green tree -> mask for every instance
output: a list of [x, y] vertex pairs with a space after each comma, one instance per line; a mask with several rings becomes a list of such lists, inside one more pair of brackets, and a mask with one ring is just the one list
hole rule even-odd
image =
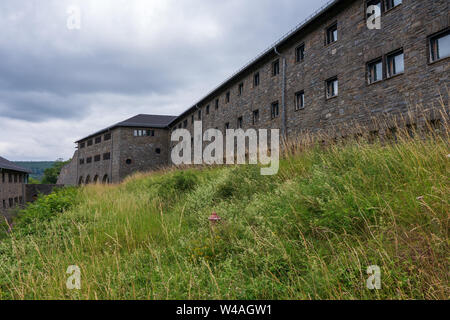
[[42, 180], [42, 184], [56, 184], [57, 182], [58, 177], [61, 171], [62, 167], [71, 161], [71, 159], [64, 161], [61, 159], [57, 159], [52, 167], [44, 170], [44, 175]]

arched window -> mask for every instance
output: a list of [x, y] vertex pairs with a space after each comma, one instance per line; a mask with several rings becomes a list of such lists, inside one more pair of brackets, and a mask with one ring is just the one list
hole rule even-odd
[[99, 176], [97, 175], [95, 175], [93, 182], [95, 184], [97, 184], [99, 181]]
[[90, 182], [90, 178], [89, 174], [86, 178], [85, 183], [87, 186]]
[[102, 181], [103, 184], [109, 184], [109, 178], [107, 174], [105, 174]]
[[79, 179], [78, 185], [82, 185], [83, 183], [83, 178], [81, 175]]

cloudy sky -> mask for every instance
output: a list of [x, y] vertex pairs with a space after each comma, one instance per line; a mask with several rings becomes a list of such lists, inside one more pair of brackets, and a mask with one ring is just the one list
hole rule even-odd
[[[1, 0], [0, 8], [0, 155], [11, 160], [52, 160], [71, 157], [74, 151], [74, 141], [93, 132], [140, 113], [177, 115], [192, 105], [226, 78], [321, 6], [326, 0], [73, 0]], [[80, 28], [76, 29], [76, 11], [72, 8], [79, 9], [81, 20]]]

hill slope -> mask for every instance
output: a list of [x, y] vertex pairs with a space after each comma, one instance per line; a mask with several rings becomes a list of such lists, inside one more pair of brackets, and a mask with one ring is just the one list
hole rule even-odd
[[14, 163], [24, 168], [29, 169], [33, 172], [30, 175], [31, 178], [36, 179], [40, 181], [43, 177], [45, 169], [52, 168], [55, 162], [53, 161], [15, 161]]
[[[121, 185], [105, 186], [98, 185], [77, 189], [66, 189], [41, 199], [22, 213], [11, 234], [7, 235], [0, 244], [0, 299], [48, 299], [324, 299], [387, 298], [446, 299], [450, 295], [448, 278], [449, 146], [447, 140], [439, 137], [438, 141], [416, 139], [385, 146], [361, 142], [327, 148], [313, 147], [283, 160], [278, 176], [263, 177], [256, 166], [204, 168], [134, 175]], [[380, 266], [382, 289], [371, 291], [366, 288], [367, 266]], [[66, 290], [67, 268], [72, 264], [81, 268], [81, 290]], [[207, 217], [215, 210], [223, 219], [219, 225], [211, 229]]]

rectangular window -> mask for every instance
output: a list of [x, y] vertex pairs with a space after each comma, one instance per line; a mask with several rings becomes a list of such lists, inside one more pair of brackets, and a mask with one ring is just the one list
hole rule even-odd
[[191, 118], [191, 123], [194, 124], [194, 115], [192, 115]]
[[338, 39], [338, 34], [337, 23], [335, 23], [327, 29], [326, 34], [326, 44], [329, 44], [337, 41]]
[[327, 98], [331, 98], [337, 96], [338, 94], [338, 80], [337, 76], [326, 81], [326, 96]]
[[402, 0], [386, 0], [385, 5], [385, 9], [386, 11], [395, 7], [401, 4], [402, 4]]
[[108, 152], [109, 153], [104, 153], [103, 156], [103, 160], [110, 160], [110, 153]]
[[111, 133], [106, 133], [104, 136], [104, 141], [107, 141], [111, 139]]
[[97, 144], [101, 143], [102, 139], [101, 137], [96, 137], [95, 140], [95, 144]]
[[303, 109], [305, 107], [304, 92], [305, 91], [301, 91], [296, 93], [295, 109], [298, 110]]
[[260, 82], [260, 76], [259, 72], [258, 72], [254, 74], [254, 82], [253, 80], [254, 87], [255, 87], [259, 86]]
[[229, 103], [230, 101], [230, 92], [227, 92], [226, 95], [226, 103]]
[[275, 76], [279, 74], [280, 70], [280, 63], [278, 58], [277, 60], [272, 63], [272, 76]]
[[80, 149], [86, 148], [85, 147], [85, 142], [81, 142], [83, 143], [80, 143]]
[[[155, 131], [153, 130], [147, 130], [147, 136], [153, 136], [151, 137], [155, 136]], [[187, 120], [186, 121], [187, 123]]]
[[241, 117], [240, 116], [237, 120], [237, 128], [240, 129], [243, 127], [243, 118]]
[[304, 60], [305, 52], [305, 45], [303, 44], [296, 48], [296, 62], [302, 62]]
[[277, 102], [275, 102], [271, 104], [271, 118], [273, 119], [278, 117], [279, 115], [279, 103]]
[[93, 140], [92, 139], [87, 141], [87, 146], [92, 146], [93, 144]]
[[400, 50], [396, 52], [388, 55], [386, 59], [386, 63], [387, 67], [386, 66], [387, 73], [387, 77], [391, 77], [395, 75], [400, 74], [404, 72], [404, 57], [403, 50]]
[[383, 69], [382, 58], [380, 58], [368, 63], [367, 68], [368, 68], [367, 73], [367, 77], [369, 85], [370, 84], [378, 81], [383, 80]]
[[92, 163], [92, 157], [88, 157], [86, 160], [86, 163]]
[[254, 126], [255, 125], [259, 123], [259, 110], [254, 110], [253, 113], [253, 118], [252, 122]]
[[210, 105], [207, 105], [206, 108], [206, 115], [209, 115], [210, 111]]
[[198, 120], [201, 120], [202, 118], [202, 110], [198, 110]]
[[94, 162], [99, 162], [101, 160], [101, 156], [100, 155], [96, 155], [94, 158]]
[[229, 129], [230, 128], [229, 123], [228, 121], [226, 124], [225, 122], [225, 130]]
[[215, 102], [215, 109], [218, 110], [219, 106], [219, 99], [216, 99]]
[[134, 130], [134, 136], [137, 137], [138, 135], [138, 130]]
[[450, 30], [447, 30], [447, 31], [439, 34], [430, 38], [430, 61], [433, 62], [450, 56]]
[[183, 121], [183, 127], [186, 128], [187, 128], [188, 124], [188, 123], [187, 119]]
[[243, 93], [244, 88], [244, 84], [242, 83], [240, 83], [238, 87], [238, 94], [240, 97]]
[[84, 159], [80, 159], [79, 161], [80, 165], [83, 165], [84, 163]]

